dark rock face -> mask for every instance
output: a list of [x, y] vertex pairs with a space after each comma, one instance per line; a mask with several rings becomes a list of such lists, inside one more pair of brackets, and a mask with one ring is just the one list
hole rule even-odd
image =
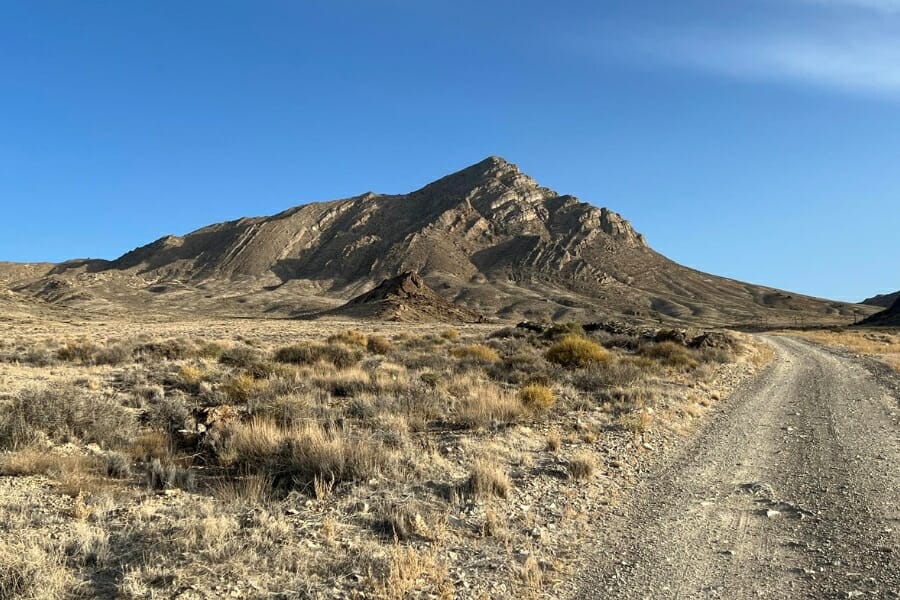
[[894, 302], [892, 306], [881, 312], [877, 313], [866, 319], [860, 323], [864, 325], [889, 327], [900, 326], [900, 298]]
[[862, 304], [887, 308], [891, 307], [897, 300], [900, 300], [900, 291], [889, 294], [877, 295], [863, 301]]

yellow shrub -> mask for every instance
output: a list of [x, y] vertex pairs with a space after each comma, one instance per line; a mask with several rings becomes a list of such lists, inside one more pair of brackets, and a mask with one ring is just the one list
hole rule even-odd
[[178, 378], [182, 385], [187, 386], [196, 386], [203, 380], [204, 372], [199, 368], [192, 365], [186, 365], [179, 368]]
[[551, 346], [546, 355], [548, 361], [569, 368], [584, 367], [594, 364], [608, 361], [611, 357], [608, 351], [598, 344], [588, 339], [578, 336], [570, 335], [565, 337]]
[[519, 397], [523, 405], [529, 409], [535, 411], [542, 411], [550, 409], [555, 403], [555, 397], [551, 389], [544, 385], [533, 383], [520, 388]]
[[232, 401], [239, 402], [245, 402], [258, 395], [266, 389], [268, 382], [254, 379], [251, 375], [245, 374], [240, 374], [224, 385], [223, 390]]
[[452, 349], [451, 353], [454, 357], [462, 359], [470, 359], [476, 362], [487, 363], [493, 363], [500, 360], [500, 356], [494, 349], [482, 344], [471, 344]]

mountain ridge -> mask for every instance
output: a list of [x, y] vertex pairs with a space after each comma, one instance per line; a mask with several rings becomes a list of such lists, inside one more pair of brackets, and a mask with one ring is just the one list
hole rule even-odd
[[[490, 157], [406, 194], [367, 193], [349, 198], [301, 205], [267, 217], [251, 217], [213, 224], [181, 236], [166, 236], [110, 261], [71, 261], [53, 267], [48, 276], [18, 289], [55, 302], [85, 303], [108, 310], [159, 307], [301, 316], [331, 309], [401, 273], [416, 272], [444, 299], [482, 314], [505, 319], [570, 319], [621, 316], [637, 319], [726, 324], [762, 322], [770, 316], [789, 322], [798, 318], [841, 321], [854, 315], [855, 305], [813, 298], [703, 273], [677, 264], [657, 253], [621, 214], [545, 188], [502, 157]], [[59, 294], [69, 286], [78, 293]]]

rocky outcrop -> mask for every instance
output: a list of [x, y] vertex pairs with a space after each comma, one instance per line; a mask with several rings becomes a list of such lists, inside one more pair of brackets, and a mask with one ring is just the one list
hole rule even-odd
[[322, 313], [316, 316], [339, 316], [411, 322], [474, 323], [483, 322], [483, 316], [468, 308], [450, 303], [442, 298], [427, 286], [419, 274], [415, 272], [407, 272], [383, 282], [373, 289], [352, 299], [341, 307]]

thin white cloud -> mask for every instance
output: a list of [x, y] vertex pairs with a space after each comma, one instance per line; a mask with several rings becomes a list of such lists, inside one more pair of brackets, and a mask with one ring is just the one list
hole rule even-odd
[[800, 0], [804, 3], [811, 4], [852, 7], [890, 13], [900, 13], [900, 0]]
[[661, 45], [654, 43], [652, 49], [659, 59], [744, 79], [795, 82], [825, 86], [851, 92], [891, 96], [900, 99], [900, 37], [880, 35], [853, 36], [794, 34], [744, 34], [725, 36], [704, 35], [675, 39]]

